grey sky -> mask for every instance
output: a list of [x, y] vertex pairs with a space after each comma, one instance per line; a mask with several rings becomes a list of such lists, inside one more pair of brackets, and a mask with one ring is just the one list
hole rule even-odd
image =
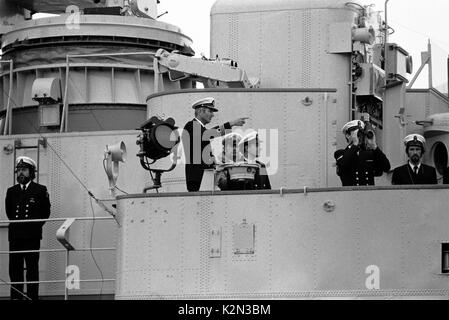
[[[421, 52], [427, 50], [427, 41], [431, 38], [433, 46], [434, 74], [435, 86], [445, 82], [447, 78], [445, 70], [447, 70], [446, 66], [447, 52], [449, 52], [449, 38], [447, 34], [449, 27], [449, 0], [430, 0], [426, 1], [418, 0], [389, 0], [388, 5], [388, 22], [395, 32], [390, 38], [390, 42], [395, 42], [406, 50], [413, 56], [415, 72], [421, 64]], [[202, 52], [205, 56], [209, 56], [210, 10], [216, 0], [161, 0], [158, 8], [159, 14], [169, 11], [159, 20], [173, 24], [181, 28], [183, 32], [193, 40], [193, 47], [198, 57]], [[368, 0], [361, 3], [368, 4], [375, 4], [376, 10], [384, 12], [385, 0]], [[426, 68], [416, 85], [424, 88], [427, 84], [427, 73]]]

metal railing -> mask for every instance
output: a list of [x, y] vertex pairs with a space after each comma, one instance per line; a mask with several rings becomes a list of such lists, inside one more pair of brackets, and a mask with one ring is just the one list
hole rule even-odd
[[[115, 251], [116, 247], [92, 248], [94, 247], [82, 248], [77, 249], [72, 246], [67, 246], [64, 242], [60, 240], [58, 235], [58, 241], [66, 248], [62, 249], [45, 249], [35, 250], [9, 251], [0, 251], [0, 255], [20, 254], [31, 253], [60, 253], [65, 252], [66, 256], [65, 263], [65, 268], [64, 272], [67, 276], [66, 270], [70, 264], [69, 253], [70, 251], [77, 252], [83, 252], [90, 251], [88, 252], [101, 251]], [[23, 223], [50, 222], [64, 222], [62, 226], [58, 230], [57, 234], [66, 223], [71, 220], [76, 221], [110, 221], [116, 219], [113, 217], [78, 217], [76, 218], [59, 218], [43, 219], [21, 220], [0, 220], [0, 226], [15, 223]], [[65, 279], [53, 280], [25, 281], [20, 282], [0, 281], [0, 286], [4, 285], [25, 284], [52, 284], [65, 283], [65, 288], [64, 299], [68, 301], [68, 288], [67, 284], [68, 278]], [[115, 282], [115, 279], [103, 279], [80, 279], [76, 281], [80, 283]], [[67, 243], [69, 243], [68, 234], [70, 226], [67, 229], [62, 231], [67, 235]], [[25, 297], [29, 299], [23, 292], [19, 292]]]
[[13, 60], [0, 60], [0, 64], [9, 64], [10, 68], [9, 77], [9, 89], [7, 105], [6, 109], [6, 113], [4, 129], [3, 133], [0, 132], [0, 134], [7, 135], [11, 135], [12, 133], [12, 108], [11, 104], [13, 85], [13, 74], [14, 76]]
[[146, 51], [142, 52], [106, 53], [102, 54], [90, 54], [66, 55], [66, 65], [65, 82], [63, 102], [63, 107], [61, 119], [60, 133], [68, 132], [69, 110], [69, 105], [68, 98], [69, 92], [70, 70], [70, 59], [78, 58], [95, 57], [106, 57], [123, 56], [146, 55], [153, 57], [155, 56], [155, 52], [147, 52]]

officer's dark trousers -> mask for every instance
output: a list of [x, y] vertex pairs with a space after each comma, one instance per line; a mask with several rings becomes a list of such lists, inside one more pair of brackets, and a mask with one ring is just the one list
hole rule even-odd
[[201, 185], [201, 181], [187, 181], [187, 188], [189, 192], [195, 192], [200, 190]]
[[[39, 281], [39, 252], [35, 253], [9, 253], [9, 274], [11, 282], [24, 282], [24, 261], [26, 266], [26, 278], [27, 282], [35, 281]], [[9, 245], [9, 250], [13, 251], [40, 250], [40, 239], [27, 239], [21, 240], [10, 240]], [[23, 295], [20, 292], [24, 293], [24, 284], [15, 284], [11, 286], [10, 296], [13, 300], [17, 299], [20, 300], [25, 299]], [[37, 300], [38, 298], [39, 284], [27, 284], [27, 289], [26, 296], [33, 300]]]

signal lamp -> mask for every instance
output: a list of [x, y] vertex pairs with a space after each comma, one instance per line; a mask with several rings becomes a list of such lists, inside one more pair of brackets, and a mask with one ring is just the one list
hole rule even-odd
[[141, 149], [137, 157], [146, 157], [155, 161], [169, 156], [172, 150], [180, 140], [178, 132], [175, 130], [179, 129], [175, 126], [175, 122], [173, 118], [168, 118], [167, 120], [163, 120], [157, 117], [153, 117], [148, 120], [139, 128], [142, 132], [138, 139], [137, 144], [141, 146]]

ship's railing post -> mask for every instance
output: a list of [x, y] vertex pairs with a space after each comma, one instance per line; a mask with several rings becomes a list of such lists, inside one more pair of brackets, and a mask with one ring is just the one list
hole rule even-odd
[[0, 60], [0, 64], [5, 63], [9, 63], [10, 68], [9, 77], [9, 85], [8, 96], [6, 112], [5, 123], [3, 133], [3, 135], [11, 135], [12, 133], [12, 109], [11, 102], [12, 98], [13, 80], [13, 60]]
[[[67, 279], [67, 272], [69, 264], [69, 250], [66, 250], [66, 262], [65, 269], [64, 273], [65, 273]], [[64, 286], [64, 300], [68, 300], [68, 287], [67, 280], [66, 278], [66, 282]]]
[[66, 58], [66, 66], [65, 85], [63, 103], [63, 108], [61, 120], [61, 124], [60, 133], [67, 132], [67, 128], [68, 128], [67, 124], [68, 116], [68, 92], [69, 72], [70, 68], [69, 61], [69, 55], [67, 55]]
[[[16, 163], [15, 165], [15, 163], [17, 155], [17, 150], [22, 149], [28, 149], [26, 150], [36, 149], [37, 153], [37, 161], [36, 176], [36, 180], [38, 184], [39, 182], [40, 174], [40, 146], [42, 145], [43, 148], [47, 148], [47, 138], [43, 137], [42, 139], [38, 139], [37, 144], [35, 145], [27, 145], [29, 146], [22, 145], [22, 141], [20, 139], [16, 139], [14, 144], [13, 153], [13, 164], [14, 172], [15, 172]], [[12, 181], [13, 186], [16, 182], [16, 178], [15, 173], [14, 173], [13, 172]]]
[[151, 57], [155, 56], [155, 52], [129, 52], [127, 53], [115, 53], [93, 54], [66, 55], [66, 67], [65, 84], [62, 117], [60, 131], [60, 133], [67, 132], [68, 130], [68, 118], [69, 108], [68, 97], [69, 83], [70, 59], [76, 58], [97, 57], [106, 57], [121, 56], [130, 55], [134, 56], [139, 55], [147, 55]]
[[[57, 231], [56, 234], [57, 239], [66, 249], [66, 262], [65, 269], [64, 273], [66, 274], [66, 279], [67, 277], [67, 272], [69, 264], [69, 257], [70, 251], [75, 249], [69, 240], [70, 227], [75, 221], [75, 219], [69, 217]], [[68, 286], [66, 282], [65, 287], [64, 293], [65, 300], [68, 300]]]

